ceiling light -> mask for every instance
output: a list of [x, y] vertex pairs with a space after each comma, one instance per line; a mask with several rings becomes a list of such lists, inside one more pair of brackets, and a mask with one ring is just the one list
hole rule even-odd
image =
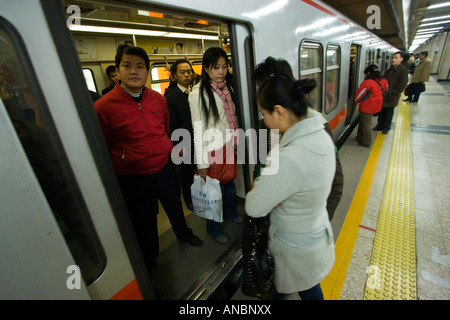
[[429, 31], [436, 30], [436, 31], [441, 29], [444, 27], [436, 27], [432, 28], [429, 28], [418, 30], [418, 32], [427, 31]]
[[439, 20], [444, 19], [449, 19], [450, 17], [450, 15], [447, 15], [445, 16], [434, 17], [430, 18], [422, 19], [422, 22], [427, 21]]
[[430, 23], [422, 24], [418, 27], [420, 28], [421, 27], [434, 25], [445, 24], [450, 23], [450, 20], [445, 20], [447, 21], [442, 21]]
[[78, 25], [72, 24], [69, 29], [72, 31], [93, 32], [102, 33], [125, 34], [130, 35], [155, 36], [175, 38], [199, 39], [210, 40], [218, 40], [218, 36], [206, 35], [200, 34], [178, 33], [159, 31], [148, 30], [136, 29], [120, 28], [106, 27], [94, 26]]
[[427, 8], [428, 10], [433, 9], [440, 8], [448, 6], [450, 6], [450, 2], [445, 2], [447, 3], [444, 3], [432, 5]]
[[133, 34], [137, 35], [152, 36], [161, 36], [165, 34], [166, 34], [166, 32], [158, 31], [144, 30], [136, 29], [114, 28], [109, 27], [91, 26], [71, 24], [69, 28], [72, 31], [94, 32], [103, 33], [127, 34], [129, 35]]

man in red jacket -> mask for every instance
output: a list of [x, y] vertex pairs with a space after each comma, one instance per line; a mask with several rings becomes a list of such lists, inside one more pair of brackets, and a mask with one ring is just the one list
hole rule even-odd
[[204, 243], [188, 229], [184, 216], [180, 196], [180, 188], [174, 165], [170, 156], [173, 145], [168, 136], [169, 130], [169, 114], [166, 100], [162, 95], [151, 89], [145, 87], [149, 72], [149, 59], [144, 49], [137, 47], [128, 47], [123, 45], [118, 48], [115, 60], [115, 64], [121, 79], [111, 91], [96, 102], [95, 107], [110, 155], [135, 232], [144, 259], [149, 273], [151, 273], [159, 251], [157, 224], [158, 203], [159, 199], [170, 221], [178, 240], [200, 247]]

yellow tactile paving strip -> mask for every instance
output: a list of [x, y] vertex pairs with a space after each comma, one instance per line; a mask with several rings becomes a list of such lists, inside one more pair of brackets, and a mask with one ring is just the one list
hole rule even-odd
[[379, 158], [385, 138], [386, 137], [379, 132], [373, 146], [362, 175], [354, 195], [354, 197], [347, 213], [346, 218], [341, 228], [335, 247], [335, 253], [336, 259], [333, 267], [329, 274], [321, 283], [325, 300], [338, 300], [340, 296], [352, 255], [358, 233], [360, 229], [360, 225], [369, 195]]
[[417, 300], [416, 273], [415, 226], [413, 174], [409, 104], [400, 103], [394, 133], [383, 196], [371, 259], [364, 297], [365, 300], [399, 299], [404, 300]]

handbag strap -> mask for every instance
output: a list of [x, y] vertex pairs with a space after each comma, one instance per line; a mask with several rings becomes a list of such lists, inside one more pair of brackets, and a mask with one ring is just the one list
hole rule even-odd
[[384, 91], [382, 85], [375, 79], [373, 79], [379, 86], [383, 94]]

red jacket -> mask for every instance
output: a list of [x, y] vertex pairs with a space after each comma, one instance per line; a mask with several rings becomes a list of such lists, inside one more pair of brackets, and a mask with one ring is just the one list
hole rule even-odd
[[[365, 113], [371, 114], [380, 112], [382, 107], [383, 101], [383, 93], [388, 89], [388, 83], [386, 79], [381, 79], [376, 81], [372, 79], [367, 79], [362, 82], [355, 95], [355, 102], [359, 104], [359, 111]], [[368, 98], [367, 97], [369, 90], [370, 94]]]
[[118, 84], [111, 91], [95, 102], [95, 107], [113, 165], [117, 174], [129, 175], [134, 174], [151, 174], [160, 171], [168, 161], [173, 145], [168, 136], [169, 130], [169, 116], [167, 103], [165, 98], [157, 92], [148, 88], [144, 88], [142, 99], [139, 103]]

